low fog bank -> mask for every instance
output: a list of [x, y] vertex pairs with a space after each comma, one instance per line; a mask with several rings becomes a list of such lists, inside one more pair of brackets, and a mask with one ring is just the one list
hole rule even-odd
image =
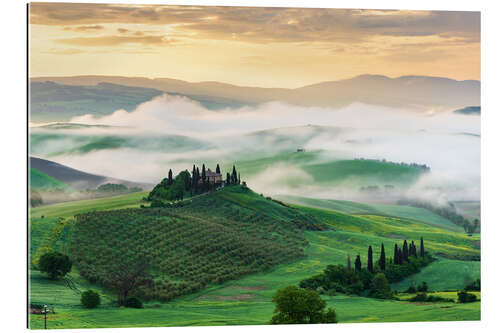
[[[323, 108], [293, 106], [278, 102], [272, 102], [253, 107], [212, 111], [185, 97], [162, 95], [142, 104], [133, 112], [119, 110], [108, 116], [100, 117], [89, 115], [72, 118], [71, 123], [91, 125], [105, 125], [113, 127], [82, 127], [74, 129], [31, 128], [32, 134], [49, 134], [39, 138], [38, 155], [80, 170], [140, 182], [156, 182], [165, 176], [170, 167], [176, 172], [186, 169], [190, 170], [194, 162], [220, 163], [256, 159], [303, 148], [307, 151], [321, 150], [322, 154], [307, 163], [345, 158], [385, 159], [389, 161], [425, 164], [431, 167], [431, 171], [410, 187], [379, 195], [377, 200], [390, 200], [403, 195], [426, 198], [436, 201], [455, 200], [480, 200], [480, 118], [448, 112], [435, 112], [431, 109], [424, 114], [357, 103], [339, 110]], [[258, 173], [242, 175], [256, 191], [271, 195], [286, 194], [325, 198], [374, 201], [375, 195], [361, 193], [348, 182], [332, 187], [314, 183], [310, 175], [295, 163], [277, 161]], [[125, 143], [112, 148], [101, 145], [83, 152], [77, 149], [91, 138], [113, 138], [117, 136], [125, 139]], [[152, 143], [165, 136], [176, 136], [174, 140], [167, 140], [159, 146]], [[181, 137], [189, 138], [188, 143], [178, 146]]]

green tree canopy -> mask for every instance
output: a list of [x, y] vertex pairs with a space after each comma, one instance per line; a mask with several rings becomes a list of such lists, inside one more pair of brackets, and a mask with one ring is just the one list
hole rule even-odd
[[379, 298], [390, 298], [392, 294], [391, 292], [390, 285], [384, 273], [378, 273], [373, 277], [372, 284], [371, 292], [374, 297]]
[[56, 279], [62, 277], [71, 271], [72, 263], [68, 256], [57, 252], [49, 252], [44, 254], [40, 257], [38, 266], [41, 272], [47, 273], [51, 279]]
[[297, 286], [291, 285], [277, 291], [273, 297], [273, 301], [276, 305], [274, 312], [276, 313], [271, 320], [271, 324], [290, 324], [335, 323], [337, 322], [335, 310], [330, 308], [326, 311], [326, 301], [324, 301], [316, 291], [298, 288]]

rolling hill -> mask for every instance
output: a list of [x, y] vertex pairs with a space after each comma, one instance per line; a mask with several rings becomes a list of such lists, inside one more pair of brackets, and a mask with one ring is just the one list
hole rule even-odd
[[[38, 84], [48, 81], [67, 86], [74, 86], [82, 91], [79, 95], [84, 96], [83, 91], [97, 85], [105, 83], [104, 88], [111, 86], [117, 89], [116, 85], [155, 90], [155, 92], [147, 90], [148, 95], [154, 94], [158, 91], [187, 96], [213, 109], [259, 104], [272, 101], [280, 101], [297, 105], [339, 108], [356, 102], [393, 107], [402, 107], [425, 111], [429, 108], [455, 109], [464, 105], [480, 105], [480, 81], [458, 81], [445, 78], [421, 76], [405, 76], [394, 78], [378, 75], [362, 75], [349, 79], [337, 81], [324, 82], [295, 89], [244, 87], [217, 82], [189, 82], [165, 78], [150, 79], [109, 76], [40, 77], [30, 78], [31, 84]], [[43, 105], [49, 99], [50, 93], [39, 95], [35, 88], [34, 102], [35, 110], [47, 112], [52, 110], [50, 104]], [[109, 91], [105, 100], [107, 104], [115, 92], [120, 97], [120, 92]], [[57, 94], [53, 92], [54, 101], [59, 101]], [[62, 104], [60, 102], [53, 103], [54, 107]], [[99, 110], [103, 110], [103, 106], [99, 105]], [[85, 97], [78, 100], [84, 101]]]
[[29, 163], [32, 170], [34, 169], [38, 171], [34, 173], [35, 177], [38, 177], [39, 173], [42, 173], [77, 190], [82, 190], [95, 188], [102, 184], [109, 183], [122, 184], [128, 187], [141, 187], [145, 189], [151, 188], [152, 184], [142, 183], [136, 183], [114, 178], [91, 174], [74, 169], [55, 162], [35, 157], [30, 157]]
[[[69, 277], [78, 290], [93, 289], [101, 292], [103, 304], [97, 309], [89, 311], [80, 307], [78, 293], [66, 287], [64, 281], [53, 281], [46, 278], [35, 269], [31, 269], [31, 300], [56, 306], [58, 314], [50, 319], [51, 328], [203, 325], [210, 324], [265, 324], [272, 315], [274, 306], [270, 299], [277, 289], [321, 272], [327, 265], [345, 263], [347, 255], [361, 254], [362, 262], [366, 263], [366, 251], [368, 244], [374, 246], [374, 257], [379, 255], [379, 244], [383, 242], [388, 250], [403, 239], [414, 240], [423, 235], [426, 241], [426, 248], [435, 255], [441, 253], [456, 257], [462, 260], [439, 259], [447, 265], [430, 266], [414, 277], [418, 283], [434, 271], [448, 281], [454, 278], [446, 276], [447, 272], [467, 271], [471, 276], [478, 276], [478, 261], [464, 261], [466, 257], [479, 255], [478, 236], [471, 237], [449, 230], [443, 225], [433, 225], [413, 219], [375, 215], [346, 214], [330, 210], [284, 204], [234, 186], [188, 200], [181, 205], [170, 208], [139, 208], [144, 193], [136, 193], [115, 197], [52, 205], [32, 209], [30, 223], [32, 257], [49, 247], [76, 256], [84, 263], [80, 272], [78, 264]], [[363, 297], [339, 294], [333, 297], [323, 296], [329, 306], [335, 307], [341, 322], [369, 322], [392, 321], [479, 319], [480, 304], [416, 304], [391, 300], [382, 301]], [[98, 283], [86, 280], [79, 275], [90, 267], [96, 267], [95, 273], [102, 274], [102, 263], [112, 256], [123, 243], [158, 267], [151, 297], [164, 299], [147, 301], [144, 309], [119, 309], [115, 303], [115, 295]], [[198, 289], [191, 286], [190, 277], [198, 274], [198, 256], [204, 260], [212, 255], [221, 256], [225, 252], [226, 263], [211, 259], [202, 275], [210, 279], [209, 274], [234, 277], [210, 282]], [[314, 224], [325, 226], [324, 231], [295, 228], [291, 220], [308, 220]], [[248, 271], [256, 260], [266, 260], [275, 261], [266, 270]], [[449, 285], [428, 279], [432, 290], [447, 290]], [[303, 252], [291, 258], [280, 251], [281, 245], [289, 249], [287, 253], [301, 247]], [[40, 317], [30, 316], [30, 325], [34, 328], [44, 327]], [[98, 261], [88, 255], [100, 249], [102, 255]], [[246, 240], [247, 250], [241, 247], [237, 239]], [[269, 246], [276, 247], [276, 251], [265, 251]], [[462, 283], [455, 283], [453, 287], [462, 287]], [[104, 230], [108, 228], [112, 230], [109, 235]], [[352, 208], [356, 204], [345, 203]], [[226, 231], [234, 236], [228, 238]], [[171, 259], [162, 262], [163, 257]], [[174, 264], [182, 258], [182, 263]], [[421, 219], [427, 221], [425, 214]]]
[[69, 186], [63, 182], [44, 173], [32, 167], [30, 170], [30, 189], [39, 190], [61, 190], [70, 192], [74, 190]]

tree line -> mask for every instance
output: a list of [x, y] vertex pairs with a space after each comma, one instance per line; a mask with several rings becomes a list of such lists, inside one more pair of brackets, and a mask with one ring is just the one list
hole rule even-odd
[[154, 206], [161, 206], [161, 201], [166, 200], [170, 201], [183, 200], [186, 195], [193, 196], [213, 191], [222, 186], [227, 186], [239, 184], [242, 182], [240, 176], [234, 164], [231, 173], [227, 172], [225, 181], [223, 180], [219, 164], [216, 165], [216, 173], [221, 175], [220, 181], [211, 181], [207, 173], [208, 171], [204, 163], [203, 165], [202, 163], [201, 172], [199, 167], [194, 164], [191, 173], [187, 170], [181, 171], [174, 179], [172, 169], [169, 169], [168, 176], [155, 186], [146, 199], [148, 201], [156, 201]]
[[421, 268], [426, 266], [435, 260], [432, 256], [425, 251], [423, 238], [421, 236], [420, 241], [420, 247], [419, 250], [413, 241], [410, 243], [405, 240], [401, 246], [395, 243], [393, 256], [388, 259], [386, 255], [386, 251], [383, 242], [381, 245], [379, 258], [375, 261], [371, 244], [368, 248], [367, 262], [364, 268], [359, 253], [354, 260], [354, 268], [352, 268], [351, 259], [349, 255], [347, 258], [347, 265], [330, 265], [321, 273], [301, 281], [299, 287], [330, 293], [340, 292], [380, 298], [388, 298], [392, 297], [392, 293], [390, 289], [390, 283], [398, 282], [411, 275], [419, 272]]
[[459, 226], [463, 227], [465, 232], [469, 234], [472, 234], [479, 231], [480, 225], [480, 220], [476, 218], [472, 222], [467, 219], [463, 216], [457, 213], [455, 207], [452, 202], [446, 207], [438, 207], [428, 202], [418, 200], [408, 199], [401, 199], [396, 203], [399, 205], [405, 205], [419, 208], [423, 208], [428, 210], [446, 219]]

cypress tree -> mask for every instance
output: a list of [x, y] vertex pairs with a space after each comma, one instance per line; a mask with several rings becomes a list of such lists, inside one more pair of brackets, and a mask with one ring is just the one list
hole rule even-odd
[[231, 185], [231, 178], [229, 172], [227, 172], [226, 177], [226, 185]]
[[351, 268], [351, 262], [350, 255], [348, 255], [347, 258], [347, 270], [349, 270], [350, 272]]
[[411, 252], [410, 252], [413, 257], [417, 257], [417, 253], [415, 244], [413, 240], [412, 240], [410, 248], [411, 248]]
[[394, 256], [393, 254], [394, 261], [393, 259], [395, 265], [399, 264], [398, 256], [399, 252], [398, 254], [398, 248], [397, 244], [395, 244], [394, 249]]
[[192, 178], [191, 177], [192, 184], [192, 189], [195, 189], [196, 187], [196, 167], [193, 163], [192, 176], [191, 174]]
[[373, 247], [369, 246], [368, 251], [368, 255], [367, 268], [369, 272], [373, 273], [373, 253], [372, 248]]
[[423, 237], [421, 237], [420, 240], [420, 257], [424, 257], [424, 252], [425, 254], [424, 248], [424, 244]]
[[173, 183], [173, 174], [171, 169], [169, 169], [168, 176], [168, 181], [167, 183], [168, 185], [172, 185]]
[[380, 269], [384, 271], [386, 266], [386, 259], [384, 245], [382, 242], [381, 247], [381, 251], [379, 261], [379, 265]]
[[217, 164], [216, 169], [216, 173], [220, 174], [221, 172], [220, 173], [220, 168], [219, 164]]
[[404, 239], [403, 250], [403, 259], [404, 261], [408, 261], [409, 256], [408, 245], [407, 241], [405, 240]]
[[232, 184], [236, 184], [237, 182], [237, 174], [235, 166], [233, 164], [233, 168], [231, 178], [231, 182]]
[[241, 182], [240, 173], [238, 173], [238, 184], [242, 183]]
[[398, 250], [398, 257], [399, 265], [402, 265], [403, 263], [403, 255], [402, 250], [400, 247]]
[[361, 266], [362, 266], [361, 262], [360, 255], [357, 255], [355, 262], [355, 271], [361, 271]]

